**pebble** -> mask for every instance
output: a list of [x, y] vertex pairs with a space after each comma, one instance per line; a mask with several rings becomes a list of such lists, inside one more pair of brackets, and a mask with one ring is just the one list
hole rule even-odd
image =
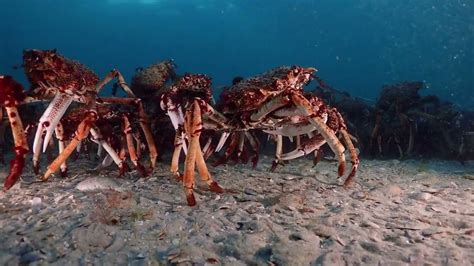
[[412, 193], [409, 197], [418, 201], [425, 201], [423, 202], [429, 201], [432, 197], [433, 196], [429, 193], [423, 192], [418, 192], [416, 193]]
[[38, 205], [42, 203], [42, 199], [38, 197], [35, 197], [31, 200], [30, 201], [31, 205]]
[[119, 184], [114, 180], [110, 178], [104, 177], [92, 177], [84, 180], [77, 184], [76, 188], [81, 191], [103, 190], [110, 189], [116, 190], [119, 191], [121, 190]]
[[173, 247], [174, 246], [178, 246], [180, 243], [180, 239], [175, 238], [175, 239], [172, 240]]
[[401, 196], [403, 192], [402, 188], [400, 188], [400, 186], [394, 184], [390, 184], [376, 189], [373, 191], [378, 194], [382, 194], [381, 196], [392, 198], [390, 197], [397, 197]]

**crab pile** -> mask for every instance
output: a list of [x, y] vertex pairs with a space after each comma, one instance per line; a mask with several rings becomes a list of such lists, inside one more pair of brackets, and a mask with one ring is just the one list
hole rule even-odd
[[[338, 110], [327, 105], [314, 94], [304, 92], [304, 88], [315, 76], [316, 69], [297, 66], [276, 68], [251, 78], [234, 80], [233, 84], [222, 93], [217, 104], [213, 100], [210, 77], [202, 74], [185, 74], [179, 77], [175, 72], [175, 64], [169, 60], [138, 70], [129, 87], [119, 71], [113, 69], [102, 80], [91, 70], [79, 62], [64, 57], [55, 50], [25, 50], [23, 54], [23, 66], [31, 88], [27, 91], [9, 76], [0, 76], [0, 119], [5, 109], [13, 135], [15, 156], [11, 163], [10, 172], [4, 184], [5, 191], [11, 188], [21, 176], [28, 153], [32, 150], [32, 169], [45, 182], [58, 170], [64, 178], [68, 173], [68, 157], [88, 147], [96, 147], [97, 157], [102, 160], [97, 169], [116, 163], [120, 176], [130, 169], [126, 161], [130, 161], [142, 176], [148, 176], [155, 166], [158, 154], [155, 142], [159, 133], [165, 131], [168, 125], [174, 132], [173, 140], [162, 138], [174, 147], [170, 169], [172, 174], [183, 182], [187, 203], [191, 206], [196, 204], [194, 193], [196, 168], [203, 181], [208, 184], [211, 191], [222, 193], [226, 191], [211, 177], [206, 164], [207, 158], [225, 148], [225, 152], [216, 164], [224, 163], [232, 156], [242, 161], [248, 161], [249, 146], [254, 166], [258, 162], [259, 144], [257, 134], [268, 134], [277, 141], [274, 167], [280, 162], [294, 159], [312, 153], [316, 153], [326, 143], [339, 161], [338, 175], [343, 177], [346, 167], [346, 149], [348, 150], [352, 166], [344, 182], [345, 187], [351, 186], [359, 163], [358, 156], [345, 122]], [[36, 102], [49, 102], [38, 122], [29, 126], [28, 133], [37, 128], [30, 146], [17, 107], [30, 105]], [[57, 143], [58, 151], [57, 156], [41, 174], [41, 154]], [[282, 137], [298, 137], [296, 149], [283, 154]], [[117, 80], [111, 97], [98, 97], [99, 92], [113, 79]], [[178, 170], [181, 152], [185, 153], [184, 172]], [[2, 123], [0, 138], [2, 142], [7, 123]], [[117, 88], [122, 88], [126, 97], [117, 96]], [[142, 163], [142, 158], [146, 157], [148, 151], [149, 164]]]

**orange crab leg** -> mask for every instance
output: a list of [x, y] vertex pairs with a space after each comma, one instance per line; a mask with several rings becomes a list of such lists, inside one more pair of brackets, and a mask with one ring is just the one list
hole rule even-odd
[[174, 176], [181, 181], [182, 177], [179, 172], [179, 159], [183, 145], [183, 140], [181, 131], [182, 131], [179, 127], [178, 130], [175, 135], [174, 146], [174, 151], [172, 156], [172, 160], [170, 170], [173, 175]]
[[47, 170], [41, 179], [44, 181], [48, 180], [50, 175], [56, 172], [60, 167], [67, 159], [76, 148], [82, 140], [83, 140], [88, 136], [91, 129], [93, 125], [96, 121], [98, 117], [97, 118], [97, 113], [93, 111], [90, 111], [86, 113], [85, 117], [82, 121], [78, 126], [74, 136], [69, 143], [65, 148], [61, 154], [47, 167]]
[[202, 124], [201, 109], [199, 105], [199, 101], [195, 100], [186, 113], [185, 120], [185, 131], [187, 136], [190, 140], [189, 147], [185, 162], [185, 167], [183, 179], [183, 183], [187, 200], [189, 206], [195, 206], [196, 202], [195, 197], [193, 192], [195, 184], [195, 167], [197, 166], [200, 175], [203, 181], [207, 183], [211, 191], [219, 193], [223, 193], [224, 189], [217, 184], [211, 177], [209, 172], [206, 166], [199, 142], [199, 138], [202, 130]]
[[128, 118], [128, 115], [124, 114], [123, 117], [123, 131], [125, 135], [128, 150], [130, 158], [132, 162], [140, 173], [141, 173], [145, 178], [148, 174], [145, 168], [140, 164], [134, 144], [133, 135], [132, 137], [131, 131], [132, 131], [130, 122]]
[[318, 132], [320, 134], [326, 139], [328, 144], [337, 157], [339, 162], [338, 173], [339, 177], [343, 175], [345, 171], [345, 167], [346, 163], [344, 153], [344, 146], [340, 142], [337, 137], [332, 131], [324, 122], [321, 118], [317, 116], [313, 109], [310, 102], [305, 98], [301, 95], [297, 94], [293, 94], [292, 99], [295, 104], [300, 111], [305, 115], [310, 117], [310, 122], [314, 125]]

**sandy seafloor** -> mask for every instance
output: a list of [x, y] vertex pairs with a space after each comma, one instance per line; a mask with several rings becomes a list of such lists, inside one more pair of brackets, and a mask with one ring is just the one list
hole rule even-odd
[[[457, 162], [435, 161], [362, 160], [355, 187], [348, 190], [336, 185], [336, 165], [332, 162], [322, 162], [313, 169], [311, 160], [303, 159], [296, 160], [272, 173], [268, 171], [272, 158], [264, 156], [255, 170], [243, 165], [225, 165], [210, 169], [217, 181], [231, 192], [219, 195], [211, 192], [201, 185], [196, 190], [198, 206], [191, 208], [186, 205], [182, 185], [169, 175], [167, 160], [159, 164], [150, 178], [134, 180], [138, 177], [135, 171], [122, 178], [116, 178], [117, 172], [113, 167], [99, 172], [87, 171], [98, 163], [84, 159], [71, 163], [69, 179], [55, 178], [46, 183], [28, 183], [34, 176], [27, 170], [23, 181], [6, 193], [0, 192], [0, 265], [36, 264], [79, 265], [346, 265], [474, 265], [474, 162], [469, 162], [464, 167]], [[2, 166], [0, 176], [2, 184], [6, 174], [6, 168]], [[94, 187], [99, 190], [87, 190]]]

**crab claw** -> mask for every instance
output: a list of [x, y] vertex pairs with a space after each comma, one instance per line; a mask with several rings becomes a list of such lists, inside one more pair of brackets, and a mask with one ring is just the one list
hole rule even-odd
[[[33, 145], [33, 149], [35, 153], [40, 151], [41, 143], [43, 141], [43, 152], [45, 152], [48, 146], [50, 140], [54, 131], [60, 120], [73, 100], [73, 96], [67, 95], [68, 94], [58, 93], [53, 99], [40, 119], [39, 125], [38, 125]], [[42, 141], [42, 136], [44, 131], [46, 131], [45, 137]]]

